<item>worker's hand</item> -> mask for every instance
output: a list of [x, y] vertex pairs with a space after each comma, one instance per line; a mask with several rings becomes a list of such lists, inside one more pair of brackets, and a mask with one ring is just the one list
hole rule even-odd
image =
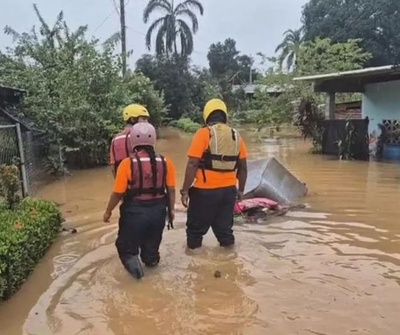
[[175, 219], [175, 210], [171, 210], [170, 212], [171, 220], [174, 221]]
[[104, 223], [108, 223], [110, 222], [109, 220], [112, 214], [113, 213], [109, 212], [106, 211], [103, 215], [103, 221]]
[[188, 207], [189, 197], [188, 193], [182, 193], [181, 197], [181, 201], [182, 205], [186, 208]]
[[239, 201], [243, 201], [244, 194], [242, 193], [244, 192], [238, 191], [237, 193], [237, 197]]

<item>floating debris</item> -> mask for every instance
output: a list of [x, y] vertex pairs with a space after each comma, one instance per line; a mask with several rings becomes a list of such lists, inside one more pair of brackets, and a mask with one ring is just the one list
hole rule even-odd
[[76, 234], [78, 232], [76, 228], [70, 228], [62, 227], [61, 231], [66, 234]]
[[217, 269], [214, 273], [214, 277], [217, 278], [221, 278], [222, 275], [220, 271], [218, 270]]

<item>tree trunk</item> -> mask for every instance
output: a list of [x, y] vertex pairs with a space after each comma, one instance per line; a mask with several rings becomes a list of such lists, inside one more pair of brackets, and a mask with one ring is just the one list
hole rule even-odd
[[122, 57], [122, 73], [123, 77], [125, 77], [127, 69], [127, 63], [126, 42], [126, 35], [125, 14], [125, 0], [120, 0], [120, 17], [121, 33], [121, 37]]

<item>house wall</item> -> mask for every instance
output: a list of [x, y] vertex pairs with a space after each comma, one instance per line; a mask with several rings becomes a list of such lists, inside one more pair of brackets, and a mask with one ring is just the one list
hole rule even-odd
[[363, 118], [367, 117], [370, 119], [369, 128], [370, 135], [374, 130], [378, 136], [380, 133], [378, 126], [384, 120], [400, 120], [400, 80], [383, 83], [380, 83], [367, 85], [362, 102], [362, 112]]
[[363, 103], [360, 101], [353, 101], [355, 102], [339, 103], [336, 104], [335, 119], [348, 119], [357, 120], [362, 119], [361, 104]]

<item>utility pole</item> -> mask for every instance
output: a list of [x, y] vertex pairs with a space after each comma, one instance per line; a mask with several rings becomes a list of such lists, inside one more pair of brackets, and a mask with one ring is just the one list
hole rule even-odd
[[253, 72], [252, 65], [250, 65], [249, 81], [249, 84], [252, 85], [253, 83], [253, 78], [252, 80], [253, 75], [252, 77]]
[[249, 80], [249, 84], [252, 85], [253, 83], [253, 59], [251, 55], [250, 56], [251, 59], [250, 64]]
[[123, 77], [125, 77], [127, 69], [127, 63], [126, 42], [126, 35], [125, 14], [125, 0], [120, 0], [120, 15], [121, 35], [122, 56], [122, 73]]

